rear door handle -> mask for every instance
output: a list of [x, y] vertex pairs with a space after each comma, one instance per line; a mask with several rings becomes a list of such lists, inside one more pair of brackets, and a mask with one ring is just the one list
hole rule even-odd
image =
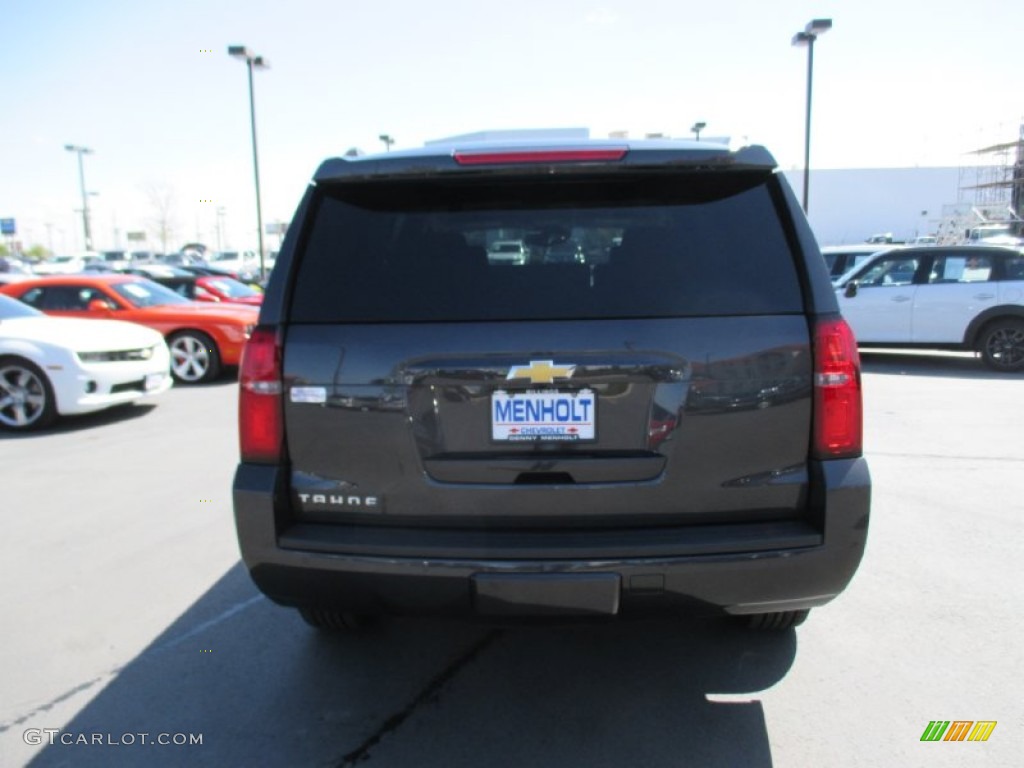
[[892, 301], [894, 302], [903, 303], [911, 300], [911, 297], [903, 295], [893, 296]]
[[982, 293], [978, 294], [975, 294], [973, 298], [977, 300], [990, 300], [995, 298], [995, 294], [989, 293]]

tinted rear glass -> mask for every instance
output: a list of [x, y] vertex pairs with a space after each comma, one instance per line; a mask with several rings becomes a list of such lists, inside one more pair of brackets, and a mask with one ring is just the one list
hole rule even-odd
[[[739, 315], [802, 312], [802, 299], [793, 259], [769, 187], [772, 179], [764, 174], [720, 173], [663, 176], [567, 177], [528, 180], [446, 181], [320, 185], [313, 209], [313, 220], [300, 248], [292, 314], [295, 322], [416, 322]], [[510, 260], [497, 243], [521, 243], [526, 257]]]

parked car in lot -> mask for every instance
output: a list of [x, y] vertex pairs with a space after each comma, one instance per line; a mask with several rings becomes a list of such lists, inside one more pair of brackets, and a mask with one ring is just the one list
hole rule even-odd
[[259, 261], [255, 253], [251, 251], [219, 251], [205, 254], [206, 263], [210, 266], [229, 272], [234, 278], [243, 282], [250, 282], [259, 278]]
[[204, 259], [194, 251], [188, 252], [177, 252], [159, 255], [155, 260], [159, 263], [177, 267], [183, 267], [195, 265], [205, 265]]
[[191, 274], [182, 270], [183, 274], [166, 275], [156, 274], [150, 275], [150, 279], [171, 289], [185, 298], [195, 301], [233, 305], [244, 305], [257, 307], [263, 302], [263, 292], [227, 276], [207, 276]]
[[27, 275], [32, 274], [31, 270], [27, 263], [21, 259], [13, 256], [0, 256], [0, 274], [23, 274]]
[[978, 245], [988, 245], [1020, 247], [1024, 246], [1024, 239], [1020, 235], [1020, 224], [1012, 222], [987, 222], [968, 229], [966, 233], [968, 243]]
[[[755, 628], [789, 628], [841, 593], [855, 573], [866, 544], [871, 482], [862, 452], [860, 370], [855, 341], [840, 313], [827, 270], [796, 197], [764, 147], [729, 148], [709, 142], [633, 141], [442, 145], [387, 155], [326, 160], [316, 173], [281, 252], [239, 374], [241, 459], [234, 481], [235, 516], [243, 560], [259, 589], [320, 628], [343, 628], [361, 614], [420, 613], [491, 618], [610, 617], [704, 609], [740, 616]], [[557, 243], [568, 233], [608, 260], [525, 258], [523, 243]]]
[[119, 271], [128, 268], [133, 263], [132, 252], [121, 250], [112, 250], [110, 251], [100, 251], [99, 262], [115, 271]]
[[169, 352], [161, 334], [136, 324], [112, 320], [94, 321], [51, 317], [9, 296], [0, 295], [0, 427], [20, 431], [45, 428], [60, 416], [92, 412], [154, 396], [167, 390], [172, 384]]
[[182, 268], [166, 264], [158, 263], [156, 264], [141, 264], [133, 266], [123, 270], [124, 273], [137, 275], [151, 279], [159, 283], [159, 278], [172, 278], [176, 277], [187, 278], [193, 274]]
[[528, 252], [525, 245], [522, 241], [495, 241], [491, 245], [487, 253], [488, 261], [493, 264], [512, 265], [523, 265], [527, 263], [528, 257]]
[[833, 280], [837, 279], [855, 267], [861, 264], [876, 253], [902, 246], [871, 244], [853, 244], [849, 245], [822, 246], [821, 251]]
[[119, 266], [117, 263], [98, 260], [86, 262], [84, 266], [78, 272], [89, 274], [113, 274], [125, 271], [125, 267]]
[[68, 317], [118, 319], [139, 323], [159, 331], [166, 338], [171, 354], [171, 370], [176, 380], [187, 384], [211, 381], [220, 375], [223, 366], [238, 366], [244, 344], [256, 322], [258, 314], [256, 309], [238, 305], [216, 305], [191, 301], [160, 285], [141, 276], [119, 275], [74, 275], [34, 279], [0, 286], [0, 291], [16, 298], [48, 314]]
[[33, 266], [33, 272], [37, 275], [68, 274], [80, 272], [83, 270], [90, 259], [95, 258], [93, 255], [84, 256], [68, 255], [58, 255], [50, 258], [45, 261], [39, 262]]
[[969, 246], [932, 246], [898, 249], [877, 254], [841, 278], [836, 289], [841, 311], [851, 325], [860, 346], [894, 346], [977, 351], [991, 369], [1007, 372], [1024, 371], [1024, 255], [1015, 248]]
[[206, 255], [213, 252], [206, 244], [195, 242], [191, 242], [183, 245], [179, 250], [180, 253], [187, 254], [191, 254], [199, 257], [205, 259]]
[[567, 240], [549, 246], [544, 250], [543, 261], [548, 264], [563, 263], [584, 263], [586, 259], [584, 251], [581, 245], [572, 240]]
[[223, 276], [199, 276], [195, 281], [200, 292], [199, 300], [214, 301], [230, 304], [239, 304], [253, 306], [259, 306], [263, 300], [263, 292], [232, 278]]
[[198, 264], [181, 264], [178, 268], [193, 275], [207, 275], [227, 277], [237, 279], [234, 274], [229, 270], [213, 267], [204, 263]]

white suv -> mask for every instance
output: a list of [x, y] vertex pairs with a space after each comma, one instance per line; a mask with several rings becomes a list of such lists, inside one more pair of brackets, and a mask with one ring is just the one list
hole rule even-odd
[[860, 346], [913, 346], [977, 351], [990, 368], [1005, 372], [1024, 371], [1024, 254], [1017, 249], [979, 246], [905, 248], [877, 254], [840, 279], [836, 288], [841, 311], [852, 327]]
[[206, 262], [211, 267], [228, 271], [236, 275], [240, 281], [245, 282], [255, 279], [258, 275], [260, 265], [257, 255], [251, 251], [220, 251], [206, 254]]

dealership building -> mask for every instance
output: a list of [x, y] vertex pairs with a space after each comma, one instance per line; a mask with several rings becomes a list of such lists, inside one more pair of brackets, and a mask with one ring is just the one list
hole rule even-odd
[[[863, 242], [869, 237], [880, 234], [891, 234], [894, 240], [907, 240], [936, 233], [950, 205], [963, 201], [964, 170], [957, 167], [914, 167], [900, 168], [811, 170], [808, 218], [820, 245], [836, 245]], [[799, 169], [783, 172], [796, 194], [801, 197], [803, 185], [803, 170]]]

